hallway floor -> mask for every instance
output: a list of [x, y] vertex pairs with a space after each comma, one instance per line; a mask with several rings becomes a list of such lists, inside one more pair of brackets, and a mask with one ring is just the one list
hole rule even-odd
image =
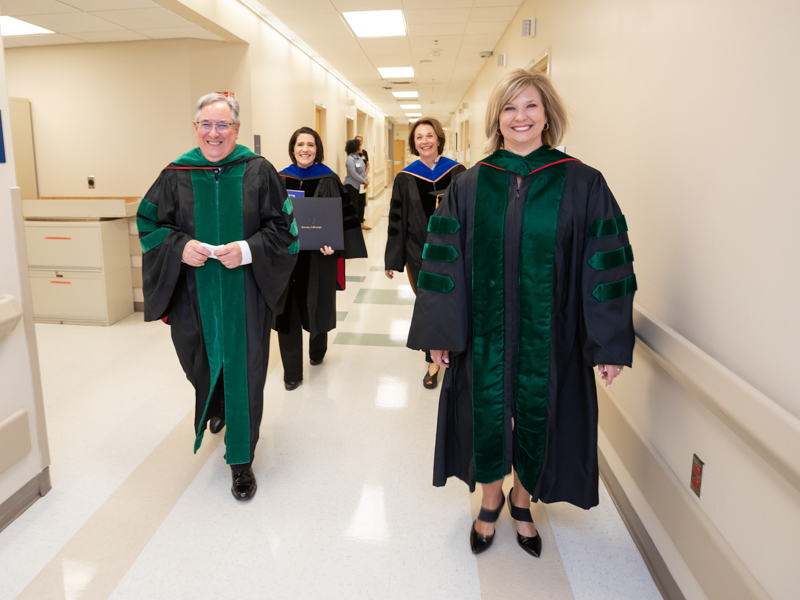
[[140, 312], [109, 328], [37, 325], [51, 456], [52, 490], [0, 534], [0, 599], [50, 600], [193, 600], [242, 598], [297, 599], [467, 599], [648, 600], [662, 598], [602, 483], [600, 506], [587, 512], [565, 504], [531, 507], [544, 544], [542, 558], [533, 559], [516, 546], [513, 521], [504, 509], [493, 548], [476, 558], [469, 552], [468, 533], [480, 500], [456, 479], [442, 489], [431, 486], [438, 392], [423, 388], [424, 355], [404, 348], [415, 297], [403, 272], [390, 281], [383, 273], [383, 248], [386, 240], [388, 191], [368, 204], [368, 220], [375, 228], [366, 236], [370, 259], [349, 261], [347, 290], [338, 294], [338, 328], [329, 335], [330, 345], [323, 364], [312, 368], [306, 359], [303, 385], [293, 392], [285, 392], [274, 332], [271, 372], [266, 383], [261, 439], [253, 462], [259, 490], [250, 502], [238, 503], [230, 494], [230, 470], [223, 460], [223, 434], [206, 434], [200, 451], [192, 455], [193, 390], [180, 369], [166, 324], [144, 322]]

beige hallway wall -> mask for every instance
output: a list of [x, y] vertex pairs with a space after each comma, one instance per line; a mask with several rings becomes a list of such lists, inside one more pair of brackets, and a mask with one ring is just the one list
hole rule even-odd
[[[552, 79], [569, 107], [572, 127], [565, 140], [567, 152], [602, 171], [627, 216], [639, 283], [637, 333], [664, 341], [637, 350], [633, 369], [601, 399], [601, 447], [687, 597], [734, 598], [794, 598], [800, 579], [790, 557], [800, 556], [800, 399], [794, 378], [800, 322], [796, 314], [798, 237], [795, 231], [800, 215], [793, 178], [798, 156], [800, 81], [794, 75], [800, 68], [800, 4], [774, 0], [760, 2], [710, 0], [702, 3], [625, 0], [529, 0], [524, 2], [494, 52], [508, 54], [508, 68], [499, 68], [490, 58], [463, 99], [470, 107], [447, 124], [453, 132], [469, 117], [473, 163], [482, 156], [484, 111], [491, 88], [513, 67], [526, 67], [549, 50]], [[688, 484], [693, 452], [708, 463], [702, 501], [690, 494]], [[536, 17], [536, 38], [520, 37], [520, 19]], [[671, 350], [684, 367], [676, 368], [662, 353]]]

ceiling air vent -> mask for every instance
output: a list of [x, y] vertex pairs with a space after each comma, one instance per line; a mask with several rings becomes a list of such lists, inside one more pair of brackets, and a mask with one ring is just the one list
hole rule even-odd
[[535, 35], [536, 19], [534, 18], [532, 19], [526, 19], [522, 20], [522, 25], [521, 29], [523, 37], [534, 37]]
[[505, 53], [501, 53], [503, 54], [498, 54], [496, 58], [497, 60], [497, 66], [502, 67], [506, 67], [506, 60], [507, 54]]

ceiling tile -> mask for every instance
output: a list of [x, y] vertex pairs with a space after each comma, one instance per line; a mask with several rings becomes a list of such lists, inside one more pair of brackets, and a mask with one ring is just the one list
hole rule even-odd
[[134, 41], [151, 39], [144, 35], [130, 30], [122, 29], [115, 31], [86, 32], [80, 33], [73, 33], [72, 36], [84, 41], [94, 43], [111, 42]]
[[427, 23], [459, 23], [468, 22], [470, 15], [470, 11], [467, 7], [462, 9], [440, 9], [418, 10], [409, 10], [405, 11], [406, 18], [408, 24]]
[[25, 46], [43, 46], [82, 43], [82, 41], [70, 36], [62, 34], [49, 34], [47, 35], [15, 36], [15, 41], [16, 41]]
[[508, 6], [506, 7], [482, 8], [473, 8], [470, 15], [470, 22], [477, 23], [485, 23], [501, 21], [505, 21], [507, 25], [514, 16], [518, 10], [518, 6]]
[[156, 8], [160, 6], [152, 0], [59, 0], [63, 3], [74, 7], [80, 10], [89, 12], [107, 10], [127, 9], [136, 8]]
[[118, 25], [88, 13], [77, 12], [75, 13], [40, 15], [32, 15], [26, 18], [27, 21], [34, 24], [59, 33], [70, 33], [100, 31], [110, 31], [123, 29]]
[[474, 7], [492, 7], [509, 6], [513, 6], [517, 8], [522, 4], [522, 0], [475, 0]]
[[358, 11], [395, 10], [402, 10], [404, 2], [401, 0], [369, 0], [369, 3], [362, 0], [331, 0], [331, 2], [340, 12], [353, 11]]
[[461, 44], [463, 39], [463, 35], [447, 35], [443, 36], [439, 35], [425, 35], [423, 36], [410, 36], [409, 39], [412, 46], [423, 45], [428, 45], [433, 47], [435, 42], [441, 48], [453, 48], [457, 49]]
[[468, 8], [472, 7], [472, 0], [403, 0], [403, 5], [406, 10], [429, 9], [445, 9]]
[[50, 14], [76, 12], [78, 11], [74, 8], [55, 0], [2, 0], [0, 7], [0, 14], [7, 16], [12, 16], [17, 17], [21, 15]]
[[[294, 0], [291, 2], [280, 2], [264, 0], [260, 2], [266, 10], [276, 16], [279, 20], [284, 21], [284, 17], [315, 15], [318, 14], [337, 15], [338, 13], [335, 7], [329, 2], [321, 2], [318, 0]], [[258, 2], [258, 0], [253, 1]]]
[[501, 37], [502, 33], [484, 33], [482, 34], [472, 34], [465, 37], [463, 47], [464, 45], [475, 46], [483, 46], [483, 50], [492, 50]]
[[357, 40], [357, 42], [368, 55], [372, 51], [376, 51], [398, 49], [410, 49], [409, 38], [404, 36], [402, 37], [380, 38], [362, 38]]
[[224, 39], [198, 26], [191, 25], [186, 27], [148, 29], [139, 29], [138, 32], [144, 35], [154, 39], [187, 38], [192, 38], [219, 41], [224, 41]]
[[498, 34], [498, 36], [505, 32], [508, 27], [508, 21], [502, 21], [500, 22], [470, 22], [465, 25], [465, 35]]
[[163, 7], [157, 8], [133, 9], [102, 11], [103, 18], [107, 20], [127, 28], [136, 30], [166, 28], [185, 27], [193, 25], [190, 21]]
[[415, 24], [409, 24], [409, 34], [415, 36], [427, 36], [450, 35], [459, 35], [464, 33], [465, 23], [417, 23]]

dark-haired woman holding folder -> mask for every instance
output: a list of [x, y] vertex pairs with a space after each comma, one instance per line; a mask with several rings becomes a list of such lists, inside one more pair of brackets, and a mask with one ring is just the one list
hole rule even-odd
[[324, 164], [324, 148], [319, 135], [312, 128], [302, 127], [291, 135], [288, 151], [293, 164], [279, 173], [287, 190], [301, 190], [306, 197], [341, 197], [344, 234], [344, 250], [336, 252], [328, 246], [312, 251], [301, 250], [289, 283], [288, 294], [283, 313], [276, 317], [274, 327], [277, 331], [281, 356], [284, 367], [285, 388], [290, 391], [296, 389], [303, 381], [303, 363], [302, 330], [310, 331], [309, 356], [311, 365], [321, 365], [327, 349], [327, 333], [336, 327], [336, 295], [339, 258], [367, 258], [367, 253], [356, 211], [338, 176]]

